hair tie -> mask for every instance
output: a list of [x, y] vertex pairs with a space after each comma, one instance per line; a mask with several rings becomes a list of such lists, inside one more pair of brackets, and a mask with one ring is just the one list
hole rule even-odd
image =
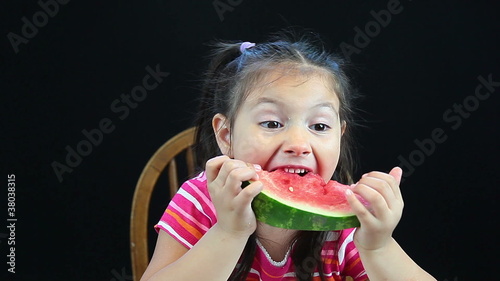
[[247, 42], [243, 42], [240, 46], [240, 52], [242, 53], [247, 49], [252, 47], [255, 46], [255, 43]]

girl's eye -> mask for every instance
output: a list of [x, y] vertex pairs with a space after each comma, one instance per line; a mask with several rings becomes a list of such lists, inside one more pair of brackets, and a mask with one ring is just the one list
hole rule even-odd
[[265, 122], [261, 122], [260, 125], [266, 128], [271, 129], [281, 128], [282, 126], [283, 125], [276, 121], [263, 121]]
[[317, 123], [319, 124], [314, 124], [310, 126], [311, 129], [315, 131], [325, 131], [331, 128], [327, 125], [322, 123]]

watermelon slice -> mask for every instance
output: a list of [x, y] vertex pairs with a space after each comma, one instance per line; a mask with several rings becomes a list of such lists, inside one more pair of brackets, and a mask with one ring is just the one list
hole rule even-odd
[[[353, 214], [350, 206], [346, 198], [345, 191], [351, 187], [332, 180], [326, 183], [319, 175], [310, 172], [304, 175], [286, 172], [282, 169], [271, 172], [263, 171], [259, 171], [259, 180], [263, 183], [264, 187], [261, 193], [255, 197], [252, 203], [252, 207], [256, 216], [257, 220], [276, 227], [288, 229], [321, 231], [338, 230], [356, 227], [360, 225], [357, 217]], [[367, 202], [358, 196], [359, 199], [368, 207]]]

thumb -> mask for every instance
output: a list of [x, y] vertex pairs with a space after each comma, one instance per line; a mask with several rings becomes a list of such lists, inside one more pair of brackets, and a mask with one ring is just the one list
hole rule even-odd
[[398, 184], [398, 185], [400, 184], [403, 172], [401, 168], [399, 167], [394, 167], [389, 173], [390, 175], [394, 177]]

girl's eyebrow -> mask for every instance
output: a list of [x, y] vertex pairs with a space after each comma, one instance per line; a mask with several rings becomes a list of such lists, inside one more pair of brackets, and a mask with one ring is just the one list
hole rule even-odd
[[337, 115], [338, 113], [338, 112], [333, 103], [329, 102], [322, 102], [324, 103], [320, 103], [314, 106], [313, 108], [322, 108], [324, 107], [332, 109]]
[[[283, 105], [283, 102], [282, 102], [278, 100], [266, 97], [262, 97], [258, 98], [255, 104], [255, 106], [268, 103], [273, 104], [279, 106]], [[332, 110], [335, 114], [338, 114], [338, 110], [336, 109], [334, 104], [330, 102], [323, 102], [313, 106], [314, 109], [324, 108], [328, 108]]]
[[281, 105], [282, 103], [279, 101], [271, 98], [265, 97], [262, 97], [258, 98], [255, 104], [255, 105], [259, 105], [264, 103], [268, 103]]

